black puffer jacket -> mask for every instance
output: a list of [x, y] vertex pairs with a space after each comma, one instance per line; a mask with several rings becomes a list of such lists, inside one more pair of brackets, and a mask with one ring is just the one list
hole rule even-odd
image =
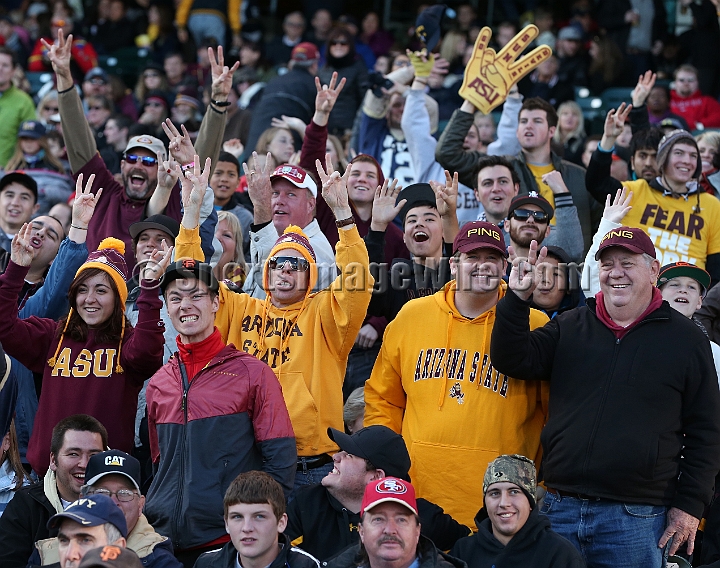
[[585, 568], [585, 563], [580, 554], [569, 541], [551, 530], [549, 518], [538, 514], [538, 508], [534, 508], [524, 526], [514, 536], [507, 545], [503, 545], [494, 536], [489, 518], [476, 519], [478, 530], [476, 534], [459, 540], [449, 554], [466, 562], [469, 568]]
[[549, 418], [541, 436], [543, 451], [542, 477], [548, 487], [624, 502], [676, 507], [699, 519], [710, 500], [715, 477], [720, 468], [720, 393], [709, 341], [697, 325], [664, 302], [619, 339], [597, 316], [595, 298], [587, 299], [587, 306], [561, 313], [541, 328], [530, 331], [528, 326], [529, 304], [510, 291], [498, 304], [491, 342], [491, 358], [498, 371], [522, 380], [550, 380]]

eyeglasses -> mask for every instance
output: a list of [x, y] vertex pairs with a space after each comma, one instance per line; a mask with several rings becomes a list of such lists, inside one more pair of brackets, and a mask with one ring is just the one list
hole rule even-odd
[[535, 221], [539, 223], [547, 223], [549, 220], [549, 216], [546, 212], [542, 211], [536, 211], [524, 209], [517, 209], [513, 211], [512, 216], [514, 218], [521, 221], [527, 220], [531, 215]]
[[53, 107], [45, 106], [44, 109], [44, 111], [50, 112], [54, 114], [59, 112], [59, 108], [57, 107]]
[[113, 492], [103, 488], [99, 488], [95, 489], [90, 489], [87, 494], [102, 495], [106, 496], [110, 498], [115, 495], [120, 502], [129, 502], [134, 500], [137, 494], [136, 492], [130, 490], [124, 489], [118, 490], [117, 492]]
[[350, 43], [344, 40], [337, 40], [330, 43], [331, 46], [339, 45], [342, 46], [348, 46], [349, 44]]
[[126, 154], [124, 158], [127, 163], [131, 164], [135, 164], [139, 161], [145, 166], [149, 167], [157, 165], [157, 158], [149, 156], [141, 156], [129, 154]]
[[60, 27], [64, 27], [66, 24], [67, 23], [66, 20], [60, 19], [56, 19], [58, 20], [53, 20], [51, 23], [52, 26]]
[[292, 271], [300, 271], [304, 272], [309, 270], [310, 264], [308, 261], [302, 258], [285, 256], [278, 256], [269, 258], [268, 263], [269, 268], [273, 270], [278, 269], [284, 269], [288, 262]]

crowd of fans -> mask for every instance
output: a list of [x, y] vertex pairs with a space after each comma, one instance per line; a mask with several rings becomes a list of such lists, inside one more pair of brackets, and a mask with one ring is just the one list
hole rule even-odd
[[[338, 2], [316, 2], [282, 15], [275, 28], [254, 0], [8, 1], [0, 10], [0, 304], [0, 523], [0, 566], [203, 568], [407, 568], [720, 566], [720, 100], [720, 3], [716, 0], [577, 0], [564, 7], [520, 0], [501, 3], [495, 22], [485, 22], [471, 5], [418, 5], [417, 20], [385, 31], [375, 11], [356, 19]], [[459, 94], [484, 25], [492, 27], [491, 54], [518, 58], [518, 32], [534, 23], [529, 49], [548, 45], [553, 53], [501, 92], [502, 106], [485, 115]]]

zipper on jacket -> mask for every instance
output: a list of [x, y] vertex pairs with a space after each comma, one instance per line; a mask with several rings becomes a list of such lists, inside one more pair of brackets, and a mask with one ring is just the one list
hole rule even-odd
[[182, 431], [180, 450], [180, 465], [178, 490], [175, 504], [174, 527], [174, 532], [179, 542], [173, 544], [178, 548], [182, 548], [180, 539], [179, 520], [181, 517], [181, 509], [184, 483], [185, 461], [185, 457], [187, 437], [188, 411], [187, 404], [187, 396], [191, 384], [188, 379], [186, 368], [179, 355], [177, 356], [182, 382], [182, 389], [181, 408], [183, 412], [184, 419]]
[[[180, 455], [179, 490], [176, 497], [174, 521], [173, 522], [174, 532], [179, 542], [173, 542], [174, 547], [182, 549], [180, 540], [179, 521], [181, 517], [180, 511], [184, 485], [185, 459], [187, 436], [188, 412], [188, 406], [187, 402], [189, 389], [196, 381], [189, 382], [186, 368], [179, 355], [180, 354], [176, 354], [177, 359], [182, 382], [181, 410], [182, 410], [184, 419], [180, 447]], [[216, 360], [217, 356], [212, 358], [210, 362], [198, 372], [198, 376], [203, 371], [214, 365], [224, 361], [224, 356], [221, 360]]]

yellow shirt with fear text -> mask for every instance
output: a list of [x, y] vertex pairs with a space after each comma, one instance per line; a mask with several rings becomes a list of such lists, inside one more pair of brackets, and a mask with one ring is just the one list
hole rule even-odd
[[688, 262], [705, 269], [707, 255], [720, 253], [720, 201], [712, 195], [704, 192], [696, 193], [685, 196], [665, 195], [661, 192], [650, 187], [646, 180], [626, 181], [623, 185], [633, 192], [632, 207], [622, 222], [626, 226], [642, 228], [652, 239], [661, 265], [679, 261]]

